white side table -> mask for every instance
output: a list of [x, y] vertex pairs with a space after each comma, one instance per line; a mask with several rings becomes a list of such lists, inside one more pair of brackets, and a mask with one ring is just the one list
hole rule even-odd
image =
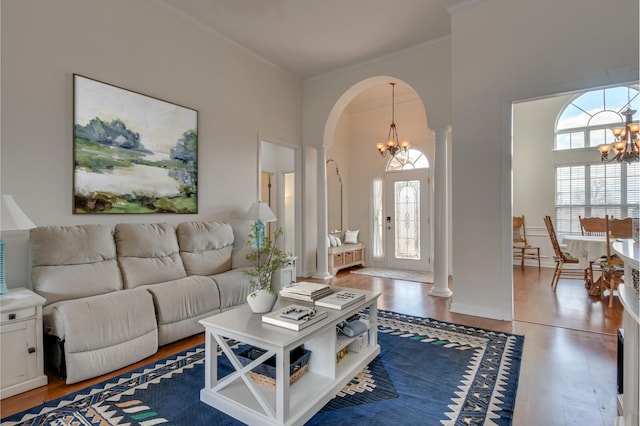
[[0, 295], [0, 363], [1, 367], [0, 384], [0, 400], [34, 388], [46, 385], [48, 380], [44, 372], [43, 336], [42, 315], [42, 307], [46, 300], [42, 297], [25, 288], [13, 288], [8, 294]]

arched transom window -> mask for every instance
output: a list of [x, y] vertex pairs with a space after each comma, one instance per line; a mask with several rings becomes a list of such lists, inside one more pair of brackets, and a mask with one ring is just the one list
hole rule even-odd
[[625, 119], [621, 113], [629, 107], [634, 110], [639, 111], [632, 117], [636, 122], [640, 113], [640, 98], [638, 94], [638, 86], [630, 85], [588, 91], [578, 96], [562, 110], [558, 117], [556, 125], [556, 135], [555, 146], [556, 150], [563, 150], [596, 147], [600, 144], [613, 142], [614, 138], [609, 128], [624, 123]]
[[386, 171], [393, 171], [414, 169], [427, 168], [429, 167], [429, 162], [426, 156], [419, 150], [412, 148], [410, 148], [405, 155], [400, 151], [394, 156], [390, 158], [389, 162], [387, 164]]

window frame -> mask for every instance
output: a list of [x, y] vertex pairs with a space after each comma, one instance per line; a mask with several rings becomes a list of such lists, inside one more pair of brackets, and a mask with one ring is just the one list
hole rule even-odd
[[[601, 143], [610, 143], [615, 139], [608, 129], [624, 123], [624, 118], [620, 113], [628, 107], [639, 110], [640, 91], [637, 83], [590, 90], [577, 94], [561, 108], [556, 117], [554, 132], [553, 152], [577, 152], [594, 149], [594, 160], [584, 161], [584, 155], [577, 156], [575, 161], [563, 162], [554, 165], [554, 203], [556, 230], [560, 238], [565, 234], [581, 234], [578, 216], [586, 217], [612, 215], [619, 217], [638, 217], [639, 213], [638, 201], [640, 189], [640, 183], [633, 182], [640, 179], [640, 165], [636, 163], [615, 162], [607, 163], [595, 160], [595, 148]], [[569, 107], [583, 111], [586, 125], [558, 129], [564, 114]], [[620, 110], [607, 109], [607, 90], [614, 90], [610, 93], [622, 87], [627, 91], [627, 101]], [[620, 118], [620, 122], [603, 123], [599, 120], [595, 120], [596, 124], [591, 125], [593, 119], [600, 113], [616, 113]], [[612, 181], [611, 186], [607, 184], [607, 168], [609, 166], [621, 167], [618, 182]], [[561, 171], [574, 167], [583, 169], [583, 179], [559, 176]], [[568, 148], [559, 148], [559, 138], [569, 134], [570, 141]], [[604, 130], [605, 139], [592, 142], [593, 131]], [[585, 107], [590, 97], [594, 98], [598, 97], [602, 101], [586, 111]], [[581, 134], [582, 144], [573, 145], [572, 136]], [[619, 185], [611, 196], [620, 202], [609, 202], [610, 187]], [[563, 180], [569, 180], [566, 192], [559, 187]], [[605, 202], [599, 204], [593, 199], [597, 196], [604, 197]], [[603, 167], [603, 172], [595, 177], [596, 167]], [[559, 201], [568, 196], [569, 203]], [[605, 186], [594, 195], [594, 189]], [[581, 203], [573, 200], [584, 197]], [[638, 120], [638, 112], [635, 113], [634, 120]], [[573, 118], [569, 113], [566, 119]], [[584, 194], [579, 193], [581, 186]], [[582, 179], [582, 186], [577, 182]], [[596, 92], [602, 92], [599, 96]], [[618, 106], [623, 102], [618, 102]]]

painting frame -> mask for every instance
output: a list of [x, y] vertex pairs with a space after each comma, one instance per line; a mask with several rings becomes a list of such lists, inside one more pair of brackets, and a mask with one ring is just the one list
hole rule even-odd
[[73, 214], [198, 214], [198, 111], [190, 108], [74, 73], [73, 84]]

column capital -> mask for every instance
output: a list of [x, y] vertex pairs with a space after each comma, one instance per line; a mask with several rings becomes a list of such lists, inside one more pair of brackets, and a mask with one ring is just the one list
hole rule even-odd
[[451, 131], [452, 127], [451, 125], [447, 125], [447, 126], [436, 127], [430, 129], [434, 135], [436, 139], [436, 141], [439, 140], [443, 140], [441, 139], [446, 138], [447, 134]]

